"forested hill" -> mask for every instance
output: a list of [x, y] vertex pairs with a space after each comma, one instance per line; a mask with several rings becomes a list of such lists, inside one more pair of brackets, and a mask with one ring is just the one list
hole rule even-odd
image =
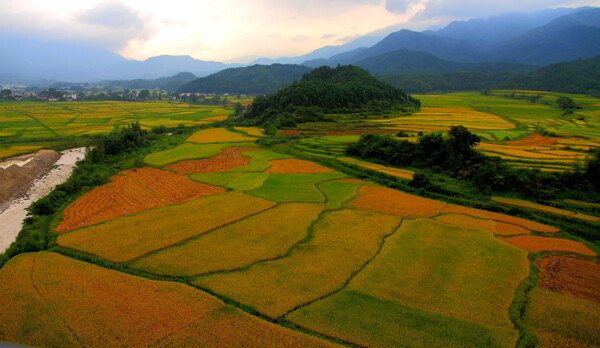
[[392, 110], [407, 111], [420, 107], [420, 102], [399, 89], [377, 79], [359, 67], [349, 65], [332, 68], [325, 66], [316, 69], [304, 75], [300, 82], [296, 82], [274, 94], [256, 97], [251, 106], [238, 122], [249, 124], [272, 124], [278, 126], [293, 126], [299, 122], [323, 121], [328, 119], [328, 114], [340, 114], [379, 113]]
[[222, 94], [226, 93], [235, 94], [262, 94], [271, 93], [288, 85], [292, 82], [300, 79], [302, 75], [310, 71], [311, 68], [299, 65], [285, 64], [274, 64], [269, 66], [261, 65], [255, 65], [248, 67], [227, 69], [209, 76], [197, 79], [186, 84], [179, 88], [178, 92], [183, 93], [211, 93]]
[[516, 76], [497, 85], [498, 88], [517, 89], [540, 90], [548, 91], [568, 93], [587, 94], [600, 97], [600, 55], [593, 58], [584, 60], [578, 60], [550, 65], [530, 73]]

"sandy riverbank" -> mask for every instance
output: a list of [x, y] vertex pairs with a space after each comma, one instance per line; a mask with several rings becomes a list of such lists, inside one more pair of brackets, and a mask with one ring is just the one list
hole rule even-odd
[[68, 179], [72, 172], [76, 162], [84, 157], [85, 153], [85, 148], [79, 148], [62, 151], [60, 158], [56, 162], [53, 168], [44, 176], [35, 180], [32, 185], [22, 197], [11, 201], [6, 204], [6, 209], [0, 213], [0, 253], [4, 251], [15, 239], [22, 226], [23, 221], [27, 214], [26, 208], [30, 206], [32, 203], [51, 192], [56, 186], [64, 182]]

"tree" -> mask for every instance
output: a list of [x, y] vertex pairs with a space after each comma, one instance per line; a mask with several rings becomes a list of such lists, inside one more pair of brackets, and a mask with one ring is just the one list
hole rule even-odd
[[564, 111], [566, 112], [571, 111], [575, 109], [581, 109], [581, 107], [575, 103], [573, 99], [572, 99], [568, 97], [562, 96], [557, 98], [556, 102], [559, 108]]
[[0, 93], [0, 99], [10, 99], [12, 96], [12, 91], [9, 89], [3, 89]]
[[138, 99], [142, 100], [146, 100], [150, 97], [150, 93], [149, 90], [143, 89], [145, 90], [141, 90], [138, 95]]

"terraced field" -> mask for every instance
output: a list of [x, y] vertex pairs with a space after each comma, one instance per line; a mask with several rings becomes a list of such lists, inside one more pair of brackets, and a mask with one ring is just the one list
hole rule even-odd
[[[543, 346], [598, 344], [597, 262], [596, 247], [570, 238], [556, 227], [508, 215], [455, 205], [394, 190], [351, 177], [329, 167], [262, 147], [248, 140], [258, 138], [222, 129], [194, 134], [186, 144], [146, 156], [148, 167], [122, 172], [110, 183], [90, 191], [65, 209], [52, 252], [27, 253], [13, 258], [0, 272], [0, 340], [38, 346], [71, 345], [170, 346], [293, 346], [312, 347], [344, 345], [378, 347], [402, 346], [419, 347], [514, 347], [531, 332]], [[401, 169], [351, 162], [380, 170], [401, 173]]]

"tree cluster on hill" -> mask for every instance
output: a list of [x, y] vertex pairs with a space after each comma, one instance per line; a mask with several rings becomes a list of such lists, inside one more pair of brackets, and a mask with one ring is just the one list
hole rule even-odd
[[[471, 181], [481, 192], [508, 192], [530, 198], [551, 199], [561, 192], [573, 190], [584, 192], [600, 192], [600, 152], [596, 153], [584, 171], [557, 173], [549, 173], [533, 170], [513, 168], [498, 157], [487, 156], [473, 148], [480, 140], [478, 136], [471, 133], [463, 126], [452, 126], [446, 137], [438, 133], [431, 133], [421, 137], [416, 143], [396, 139], [388, 135], [366, 134], [360, 137], [359, 141], [350, 145], [347, 150], [347, 154], [387, 165], [425, 169], [429, 169], [435, 172], [444, 173]], [[415, 186], [428, 188], [432, 183], [421, 172], [412, 184]]]
[[294, 83], [274, 94], [257, 97], [244, 115], [240, 118], [240, 122], [248, 124], [273, 124], [279, 126], [294, 126], [299, 122], [323, 121], [328, 119], [326, 114], [378, 113], [395, 110], [404, 111], [413, 110], [420, 106], [420, 101], [408, 95], [401, 90], [378, 80], [363, 69], [353, 66], [341, 66], [334, 68], [323, 66], [304, 75], [300, 81]]
[[530, 73], [515, 76], [493, 86], [498, 88], [532, 90], [540, 90], [567, 93], [584, 94], [600, 97], [600, 55], [593, 58], [585, 60], [578, 60], [550, 65]]

